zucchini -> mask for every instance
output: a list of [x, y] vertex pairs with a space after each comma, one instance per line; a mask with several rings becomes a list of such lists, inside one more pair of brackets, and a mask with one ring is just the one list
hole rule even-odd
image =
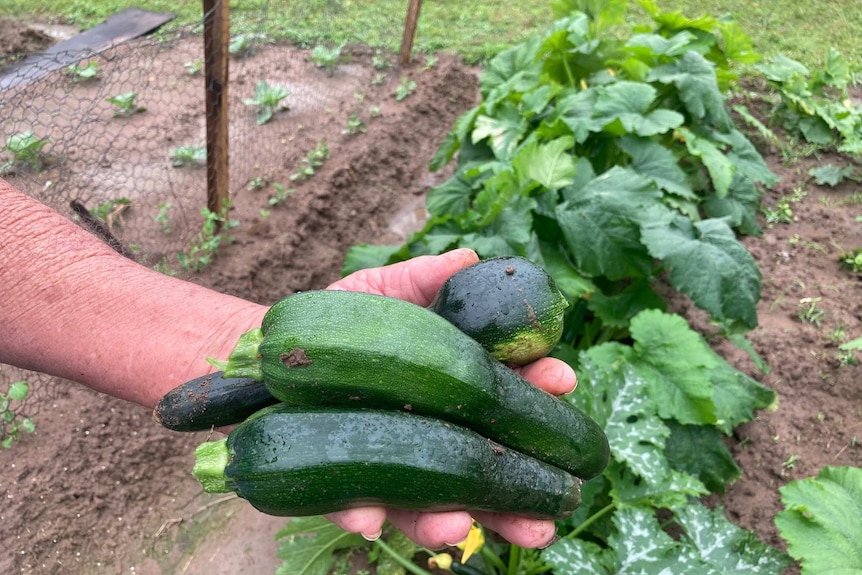
[[271, 394], [286, 404], [301, 406], [321, 405], [363, 407], [407, 411], [443, 419], [471, 429], [492, 440], [556, 466], [586, 480], [603, 472], [609, 457], [607, 438], [594, 421], [570, 404], [537, 388], [492, 357], [480, 344], [428, 309], [394, 298], [356, 292], [323, 290], [299, 293], [284, 298], [271, 307], [263, 319], [261, 328], [245, 333], [230, 356], [224, 373], [228, 377], [246, 377], [265, 382]]
[[454, 274], [442, 286], [431, 305], [432, 310], [478, 341], [495, 357], [504, 363], [524, 365], [548, 354], [557, 343], [563, 333], [564, 313], [569, 304], [545, 269], [522, 257], [499, 257], [481, 261]]
[[225, 439], [201, 444], [196, 451], [194, 473], [207, 492], [235, 492], [259, 510], [270, 515], [289, 516], [318, 515], [359, 506], [380, 505], [409, 509], [438, 510], [475, 509], [515, 513], [524, 516], [566, 518], [580, 505], [579, 481], [568, 473], [500, 445], [456, 425], [407, 413], [349, 408], [297, 408], [279, 404], [237, 426]]
[[199, 431], [234, 424], [242, 421], [260, 409], [278, 402], [269, 392], [264, 385], [249, 378], [225, 378], [223, 372], [220, 371], [193, 379], [171, 390], [162, 397], [153, 412], [153, 417], [156, 422], [169, 429], [177, 431]]

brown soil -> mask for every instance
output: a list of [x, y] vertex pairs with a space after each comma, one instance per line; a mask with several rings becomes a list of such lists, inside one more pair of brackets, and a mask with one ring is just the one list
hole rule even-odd
[[[37, 395], [37, 433], [0, 454], [1, 536], [7, 553], [0, 555], [1, 573], [268, 573], [277, 565], [273, 535], [285, 520], [262, 516], [240, 501], [204, 496], [190, 473], [193, 449], [206, 435], [168, 432], [152, 422], [149, 411], [70, 384], [54, 382]], [[296, 86], [310, 95], [267, 127], [266, 139], [285, 143], [278, 161], [259, 170], [265, 181], [286, 183], [301, 159], [322, 137], [328, 142], [332, 157], [264, 220], [259, 213], [276, 189], [238, 190], [231, 216], [242, 223], [230, 232], [237, 240], [219, 251], [215, 264], [189, 279], [215, 289], [268, 304], [293, 291], [321, 288], [339, 277], [343, 255], [355, 243], [399, 242], [422, 219], [423, 193], [446, 175], [427, 173], [428, 162], [456, 118], [477, 101], [477, 72], [444, 55], [431, 69], [418, 65], [388, 72], [382, 85], [375, 86], [369, 51], [355, 49], [352, 62], [331, 79], [306, 63], [307, 53], [282, 47], [267, 47], [279, 56], [276, 72], [290, 74]], [[765, 228], [764, 235], [744, 240], [761, 265], [765, 281], [759, 326], [751, 335], [755, 348], [772, 367], [768, 375], [758, 372], [749, 358], [725, 342], [715, 341], [716, 348], [734, 364], [776, 390], [781, 398], [777, 411], [760, 413], [756, 420], [739, 428], [730, 443], [744, 474], [716, 503], [725, 506], [731, 518], [772, 544], [782, 546], [772, 520], [781, 507], [777, 488], [791, 480], [812, 475], [825, 465], [862, 465], [862, 451], [855, 440], [862, 432], [862, 388], [857, 384], [861, 368], [836, 360], [839, 327], [847, 340], [862, 336], [862, 282], [837, 264], [839, 253], [862, 245], [862, 226], [854, 219], [862, 210], [859, 200], [851, 202], [855, 184], [826, 191], [807, 181], [807, 162], [786, 167], [773, 154], [769, 159], [782, 182], [766, 196], [769, 205], [800, 187], [808, 193], [792, 206], [796, 222]], [[174, 114], [164, 110], [137, 116], [129, 124], [159, 123], [159, 130], [199, 132], [202, 120], [179, 101]], [[379, 117], [366, 116], [367, 134], [343, 135], [349, 113], [378, 105]], [[819, 324], [799, 320], [802, 298], [818, 298]], [[403, 75], [416, 80], [416, 92], [400, 103], [391, 96]], [[46, 198], [63, 210], [71, 198], [92, 193], [82, 188]], [[236, 92], [247, 91], [260, 70], [247, 69], [236, 78]], [[178, 142], [162, 136], [157, 145], [161, 159]], [[10, 29], [0, 26], [0, 53], [8, 53]], [[178, 195], [188, 213], [196, 213], [200, 205]], [[677, 306], [697, 323], [703, 320], [683, 302]], [[101, 176], [109, 181], [118, 164], [108, 165]], [[313, 97], [317, 91], [331, 96], [323, 102]], [[361, 109], [354, 93], [365, 92]], [[144, 236], [130, 239], [146, 245]]]

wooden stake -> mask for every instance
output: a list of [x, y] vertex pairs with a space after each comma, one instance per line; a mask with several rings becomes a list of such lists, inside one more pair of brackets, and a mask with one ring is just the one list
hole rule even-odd
[[420, 12], [421, 4], [421, 0], [409, 0], [408, 12], [406, 17], [402, 40], [400, 51], [400, 65], [405, 66], [410, 62], [413, 43]]
[[204, 16], [205, 101], [206, 111], [207, 185], [207, 207], [212, 213], [221, 214], [229, 204], [228, 103], [229, 42], [229, 0], [203, 0]]

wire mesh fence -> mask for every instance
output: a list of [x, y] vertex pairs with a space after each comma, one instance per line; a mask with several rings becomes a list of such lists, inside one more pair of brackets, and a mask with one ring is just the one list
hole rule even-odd
[[[203, 64], [214, 46], [206, 44], [202, 19], [93, 50], [57, 50], [0, 70], [0, 175], [22, 191], [64, 213], [130, 257], [164, 271], [179, 273], [195, 264], [189, 260], [201, 232], [214, 217], [207, 209], [207, 90]], [[362, 89], [368, 80], [341, 50], [342, 46], [296, 44], [297, 30], [292, 31], [293, 40], [281, 39], [272, 18], [287, 2], [263, 2], [232, 15], [229, 45], [229, 80], [227, 88], [229, 159], [228, 196], [234, 198], [270, 175], [287, 171], [285, 157], [304, 145], [301, 154], [325, 153], [314, 134], [328, 106]], [[55, 395], [58, 390], [39, 376], [0, 366], [0, 392], [17, 380], [39, 381], [41, 385], [31, 386], [30, 398]], [[379, 20], [381, 38], [401, 38], [406, 1], [402, 13]], [[383, 70], [396, 60], [394, 52], [375, 51], [375, 67]], [[325, 73], [334, 62], [340, 67], [337, 79]], [[338, 10], [338, 3], [325, 2], [322, 10]], [[318, 70], [310, 82], [309, 69]], [[319, 30], [304, 35], [312, 39]], [[289, 106], [290, 114], [281, 114]]]

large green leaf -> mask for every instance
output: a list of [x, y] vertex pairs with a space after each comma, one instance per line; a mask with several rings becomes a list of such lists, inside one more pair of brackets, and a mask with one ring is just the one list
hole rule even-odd
[[733, 125], [726, 107], [726, 103], [717, 83], [715, 66], [698, 52], [688, 50], [683, 57], [673, 62], [656, 67], [647, 76], [647, 80], [675, 86], [678, 91], [678, 96], [693, 117], [724, 131], [728, 131]]
[[757, 220], [758, 210], [762, 195], [760, 191], [752, 180], [736, 172], [733, 176], [727, 195], [720, 197], [715, 194], [709, 194], [701, 204], [704, 214], [709, 218], [727, 218], [729, 225], [744, 235], [758, 235], [762, 231]]
[[622, 291], [609, 295], [598, 290], [590, 296], [588, 303], [589, 309], [600, 319], [605, 326], [622, 329], [627, 328], [632, 318], [645, 309], [658, 309], [664, 311], [666, 307], [666, 301], [652, 289], [648, 278], [639, 278], [629, 283]]
[[724, 493], [725, 485], [739, 478], [741, 471], [735, 462], [732, 455], [723, 441], [721, 434], [716, 428], [700, 425], [681, 425], [671, 421], [667, 423], [671, 432], [667, 439], [665, 454], [673, 468], [698, 477], [711, 492]]
[[511, 160], [519, 142], [524, 136], [528, 127], [528, 123], [514, 104], [506, 102], [499, 107], [494, 115], [481, 114], [477, 116], [471, 138], [474, 144], [486, 139], [490, 140], [490, 146], [499, 160], [506, 161]]
[[333, 563], [333, 553], [341, 549], [361, 546], [367, 543], [361, 535], [349, 533], [322, 517], [314, 517], [292, 518], [287, 525], [275, 535], [279, 545], [278, 557], [283, 560], [277, 571], [277, 575], [327, 575]]
[[727, 520], [721, 508], [711, 510], [693, 500], [689, 505], [675, 512], [676, 521], [685, 529], [685, 541], [695, 549], [700, 560], [709, 567], [710, 571], [722, 575], [777, 575], [790, 565], [789, 558], [773, 548], [759, 541], [754, 533], [741, 529]]
[[687, 128], [680, 128], [679, 133], [683, 136], [688, 152], [700, 159], [710, 176], [716, 195], [721, 198], [725, 197], [728, 193], [735, 170], [734, 165], [722, 151], [713, 141], [697, 135]]
[[[627, 133], [643, 136], [651, 136], [665, 133], [682, 125], [685, 118], [679, 113], [669, 109], [652, 109], [652, 104], [656, 96], [656, 90], [648, 84], [637, 82], [621, 81], [610, 85], [598, 87], [596, 100], [593, 110], [593, 122], [597, 125], [620, 135]], [[615, 129], [617, 123], [623, 130]]]
[[523, 186], [530, 180], [534, 181], [551, 190], [557, 190], [573, 183], [576, 171], [576, 163], [571, 151], [574, 144], [574, 137], [564, 135], [546, 144], [540, 144], [535, 140], [523, 146], [511, 162]]
[[658, 187], [667, 192], [685, 199], [694, 200], [698, 197], [693, 190], [686, 174], [679, 166], [679, 160], [670, 149], [650, 139], [628, 135], [619, 139], [617, 143], [622, 150], [632, 158], [631, 169], [654, 182]]
[[640, 220], [648, 208], [664, 209], [660, 202], [661, 193], [654, 184], [630, 170], [616, 167], [594, 179], [581, 189], [567, 194], [568, 199], [557, 206], [556, 216], [569, 250], [579, 269], [587, 275], [598, 276], [604, 275], [612, 280], [649, 275], [653, 265], [652, 258], [640, 240]]
[[616, 461], [623, 462], [642, 479], [651, 484], [660, 484], [671, 471], [664, 454], [665, 441], [671, 432], [657, 415], [651, 398], [648, 384], [628, 365], [607, 365], [607, 353], [615, 349], [621, 352], [624, 348], [616, 344], [606, 344], [605, 349], [593, 348], [582, 355], [581, 373], [587, 378], [590, 394], [593, 398], [593, 414], [604, 428], [612, 455]]
[[678, 290], [689, 295], [697, 306], [711, 314], [713, 318], [733, 326], [737, 324], [749, 329], [756, 327], [757, 321], [756, 305], [760, 298], [761, 274], [756, 262], [747, 250], [736, 238], [727, 221], [720, 219], [709, 219], [694, 223], [681, 216], [676, 216], [671, 222], [657, 221], [646, 223], [642, 229], [642, 238], [651, 255], [661, 260], [670, 271], [670, 282]]
[[782, 502], [786, 508], [776, 516], [775, 523], [788, 545], [789, 554], [802, 562], [802, 575], [857, 575], [862, 572], [862, 481], [862, 469], [854, 467], [824, 467], [816, 478], [808, 478], [791, 482], [780, 489]]
[[715, 406], [712, 399], [713, 385], [709, 378], [710, 371], [718, 365], [718, 359], [699, 335], [690, 328], [683, 317], [654, 310], [646, 310], [637, 315], [631, 322], [630, 331], [635, 343], [634, 348], [636, 355], [634, 362], [635, 368], [650, 384], [651, 393], [659, 414], [665, 419], [673, 419], [685, 424], [713, 424], [717, 420]]
[[552, 568], [555, 575], [610, 575], [613, 558], [612, 552], [594, 543], [580, 539], [563, 538], [547, 549], [542, 552], [541, 557]]

